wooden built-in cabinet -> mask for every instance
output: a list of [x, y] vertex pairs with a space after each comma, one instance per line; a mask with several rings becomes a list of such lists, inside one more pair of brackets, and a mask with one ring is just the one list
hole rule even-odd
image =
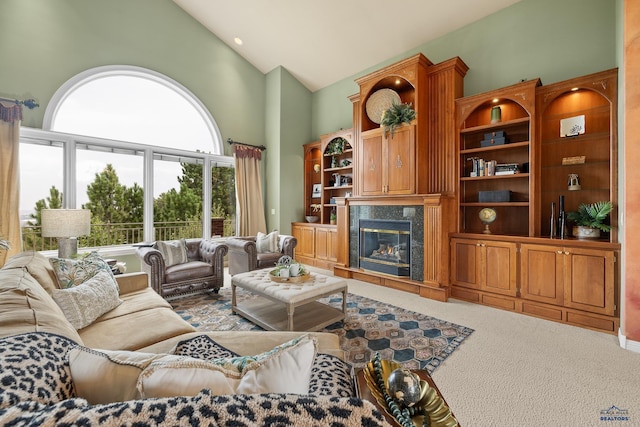
[[[458, 230], [451, 235], [451, 280], [453, 297], [615, 334], [619, 325], [619, 268], [617, 258], [620, 246], [617, 240], [617, 164], [616, 118], [617, 70], [613, 69], [545, 86], [537, 79], [494, 91], [456, 100], [458, 127]], [[608, 200], [615, 206], [609, 220], [614, 230], [598, 239], [581, 240], [571, 237], [572, 223], [567, 226], [569, 233], [563, 239], [551, 235], [551, 203], [557, 216], [562, 195], [566, 212], [575, 211], [580, 204]], [[473, 158], [518, 164], [518, 174], [472, 176], [472, 162]], [[584, 130], [568, 136], [561, 129], [562, 120], [584, 118]], [[484, 225], [477, 214], [486, 206], [497, 211], [496, 220], [490, 224], [490, 234], [484, 234]], [[480, 192], [510, 192], [509, 201], [480, 201]], [[482, 143], [494, 132], [504, 132], [508, 143], [496, 145]], [[497, 105], [501, 107], [501, 121], [492, 123], [491, 109]], [[569, 174], [579, 175], [580, 188], [569, 187]]]
[[504, 242], [479, 239], [454, 238], [451, 242], [452, 282], [464, 287], [486, 291], [505, 295], [516, 296], [516, 244], [512, 242]]
[[[487, 93], [456, 100], [457, 118], [459, 129], [459, 191], [459, 228], [460, 232], [481, 233], [484, 227], [478, 216], [481, 208], [490, 207], [496, 210], [498, 219], [491, 227], [493, 233], [525, 236], [534, 235], [532, 194], [534, 185], [529, 170], [532, 162], [531, 149], [532, 143], [535, 139], [535, 131], [532, 117], [535, 110], [535, 88], [540, 85], [540, 80], [536, 79]], [[493, 161], [499, 165], [514, 164], [518, 166], [517, 174], [499, 175], [489, 169], [488, 164]], [[509, 194], [506, 200], [481, 202], [482, 194], [496, 193]], [[501, 120], [492, 124], [491, 116], [493, 108], [499, 108], [501, 112]], [[508, 143], [492, 142], [501, 140], [490, 135], [503, 132]]]
[[393, 136], [381, 128], [373, 129], [362, 133], [361, 140], [359, 163], [361, 172], [360, 177], [360, 192], [361, 196], [384, 195], [399, 195], [415, 193], [415, 147], [415, 124], [407, 124], [396, 129]]
[[352, 129], [347, 129], [320, 136], [320, 141], [304, 144], [304, 188], [305, 216], [319, 216], [318, 221], [314, 223], [302, 222], [292, 222], [292, 234], [297, 238], [298, 242], [295, 252], [296, 259], [300, 262], [329, 269], [336, 263], [338, 251], [337, 226], [336, 221], [331, 221], [332, 214], [337, 215], [338, 207], [336, 203], [336, 198], [344, 198], [353, 192], [354, 159], [353, 138]]
[[295, 251], [295, 258], [298, 262], [326, 269], [331, 269], [337, 260], [338, 246], [337, 231], [335, 226], [318, 224], [292, 223], [292, 235], [297, 238], [298, 242]]
[[[558, 205], [559, 196], [564, 196], [565, 211], [576, 211], [580, 204], [608, 200], [612, 202], [614, 209], [609, 217], [614, 229], [602, 239], [612, 242], [617, 242], [617, 159], [617, 68], [558, 83], [539, 87], [536, 91], [537, 127], [539, 131], [540, 142], [536, 145], [537, 153], [536, 176], [538, 180], [537, 211], [540, 235], [550, 236], [550, 221], [551, 203]], [[561, 135], [561, 120], [567, 119], [584, 116], [584, 132], [573, 136]], [[580, 190], [569, 190], [568, 183], [569, 174], [578, 174], [580, 185]], [[571, 159], [584, 157], [582, 163], [571, 164]]]

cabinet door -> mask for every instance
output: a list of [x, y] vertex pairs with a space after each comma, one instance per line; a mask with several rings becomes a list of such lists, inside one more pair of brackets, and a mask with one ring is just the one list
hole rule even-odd
[[483, 260], [481, 264], [481, 289], [489, 292], [512, 296], [516, 296], [517, 292], [516, 270], [517, 266], [516, 260], [517, 252], [517, 247], [516, 243], [506, 242], [482, 241], [479, 246], [482, 250]]
[[318, 228], [316, 231], [316, 258], [333, 262], [337, 261], [337, 230], [333, 229]]
[[564, 306], [607, 315], [615, 315], [616, 304], [615, 299], [615, 255], [613, 251], [578, 248], [566, 248], [564, 252], [565, 260], [565, 269]]
[[297, 245], [295, 251], [296, 256], [300, 256], [313, 258], [315, 255], [315, 227], [309, 226], [296, 225], [292, 227], [292, 234], [297, 240]]
[[562, 305], [563, 301], [564, 289], [563, 285], [564, 279], [564, 252], [560, 246], [539, 245], [521, 244], [521, 294], [522, 298], [558, 305]]
[[389, 135], [386, 141], [387, 149], [387, 184], [386, 193], [391, 194], [413, 194], [415, 191], [415, 154], [414, 131], [415, 127], [411, 125], [396, 128], [393, 138]]
[[452, 283], [457, 285], [475, 289], [480, 289], [480, 280], [479, 267], [480, 257], [478, 241], [470, 239], [459, 239], [455, 238], [451, 240], [451, 279]]
[[368, 133], [362, 137], [362, 142], [360, 152], [360, 171], [361, 195], [378, 195], [383, 193], [383, 137], [382, 130], [376, 130]]

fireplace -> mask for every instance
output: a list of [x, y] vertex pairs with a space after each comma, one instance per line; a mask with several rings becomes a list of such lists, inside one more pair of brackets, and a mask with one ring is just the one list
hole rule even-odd
[[400, 276], [410, 276], [411, 272], [411, 222], [402, 220], [359, 219], [360, 240], [360, 251], [359, 262], [360, 268]]

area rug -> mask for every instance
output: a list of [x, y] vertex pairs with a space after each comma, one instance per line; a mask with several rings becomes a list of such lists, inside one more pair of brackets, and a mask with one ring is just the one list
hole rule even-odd
[[[328, 326], [324, 330], [338, 335], [347, 360], [355, 367], [362, 367], [378, 352], [383, 359], [391, 359], [410, 369], [426, 369], [430, 374], [472, 333], [473, 329], [397, 307], [354, 294], [348, 294], [347, 313], [346, 319]], [[170, 301], [176, 312], [199, 331], [234, 330], [263, 330], [262, 328], [231, 312], [231, 290], [223, 287], [218, 294], [199, 294], [176, 299]], [[341, 293], [318, 300], [341, 310], [342, 307]], [[238, 288], [237, 295], [238, 301], [257, 296]]]

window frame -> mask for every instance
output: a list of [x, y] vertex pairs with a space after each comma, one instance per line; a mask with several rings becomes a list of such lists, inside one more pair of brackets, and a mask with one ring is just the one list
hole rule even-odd
[[[42, 129], [21, 127], [20, 143], [63, 146], [63, 207], [72, 209], [77, 208], [76, 185], [77, 180], [76, 169], [77, 150], [87, 146], [98, 147], [104, 150], [115, 152], [127, 152], [133, 155], [143, 156], [143, 181], [141, 185], [144, 190], [144, 242], [154, 241], [154, 230], [153, 203], [154, 199], [153, 182], [153, 160], [164, 157], [196, 159], [196, 163], [203, 165], [203, 200], [202, 225], [203, 237], [211, 236], [211, 169], [221, 164], [235, 169], [234, 157], [224, 155], [224, 145], [216, 122], [202, 102], [184, 86], [164, 75], [142, 67], [123, 65], [110, 65], [90, 69], [80, 73], [68, 80], [55, 92], [47, 106], [44, 116]], [[126, 75], [145, 78], [161, 84], [182, 96], [194, 107], [205, 123], [213, 141], [212, 151], [208, 153], [199, 151], [192, 151], [132, 142], [60, 132], [51, 130], [59, 108], [73, 91], [95, 79], [103, 78], [110, 75], [115, 76]], [[109, 253], [121, 251], [128, 254], [132, 249], [110, 247]]]

